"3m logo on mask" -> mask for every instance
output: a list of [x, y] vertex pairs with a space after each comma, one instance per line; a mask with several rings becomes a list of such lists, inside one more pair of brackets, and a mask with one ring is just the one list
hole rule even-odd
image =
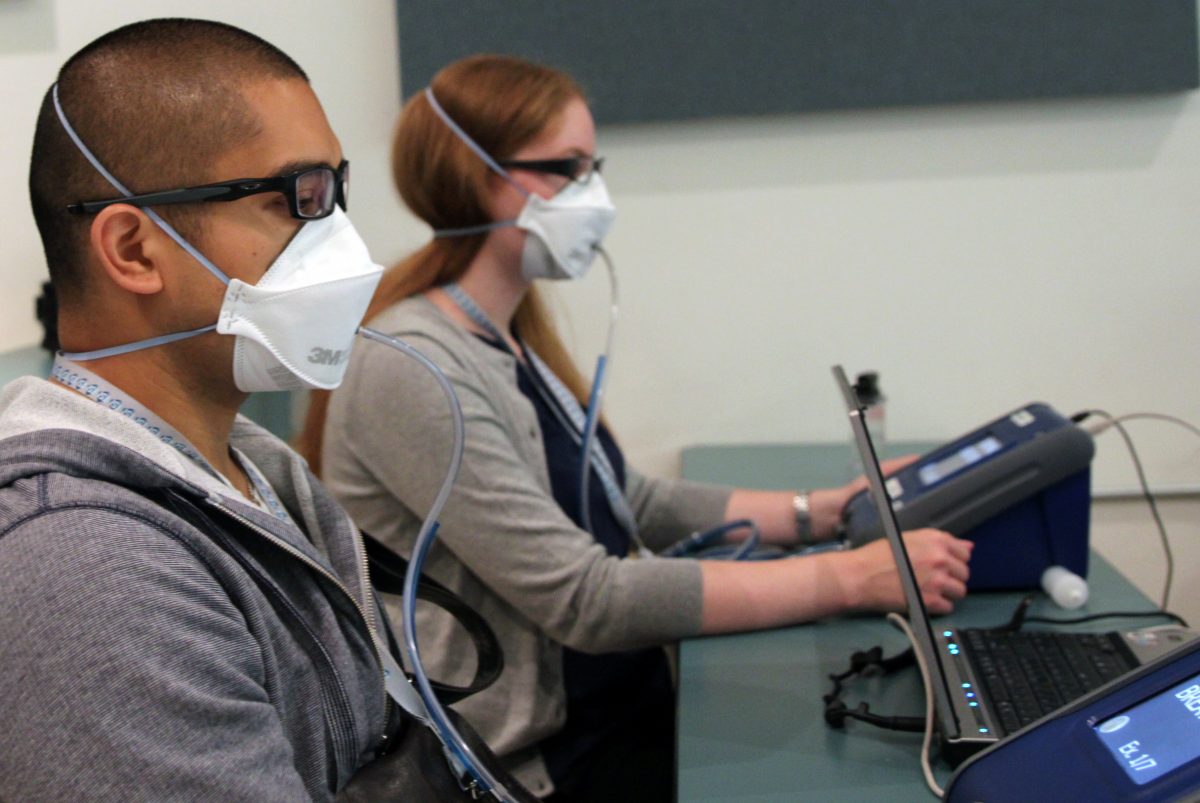
[[307, 359], [309, 363], [320, 365], [335, 366], [342, 364], [350, 357], [350, 349], [331, 349], [318, 347], [314, 347], [309, 354]]

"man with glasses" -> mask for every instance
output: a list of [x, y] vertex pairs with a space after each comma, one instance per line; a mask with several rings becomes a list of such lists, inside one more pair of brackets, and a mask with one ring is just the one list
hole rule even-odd
[[292, 450], [236, 413], [250, 389], [336, 386], [347, 348], [379, 276], [346, 218], [349, 166], [302, 69], [275, 47], [235, 27], [193, 20], [156, 20], [120, 28], [85, 47], [65, 64], [40, 109], [31, 161], [30, 193], [59, 306], [60, 354], [51, 380], [18, 379], [0, 395], [0, 733], [0, 800], [329, 800], [395, 736], [399, 716], [387, 697], [381, 663], [388, 636], [367, 579], [361, 536]]
[[126, 204], [141, 208], [174, 204], [237, 200], [252, 195], [267, 193], [280, 193], [287, 199], [289, 215], [301, 220], [322, 218], [331, 213], [335, 203], [345, 209], [349, 186], [349, 161], [343, 160], [336, 169], [326, 166], [310, 166], [282, 175], [264, 178], [247, 178], [218, 182], [201, 186], [139, 194], [99, 201], [88, 201], [71, 204], [66, 207], [67, 211], [82, 214], [92, 214], [114, 204]]

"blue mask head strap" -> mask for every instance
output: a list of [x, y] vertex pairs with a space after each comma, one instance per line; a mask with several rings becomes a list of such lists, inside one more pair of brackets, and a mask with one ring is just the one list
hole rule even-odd
[[157, 336], [136, 342], [85, 352], [63, 352], [63, 357], [72, 361], [85, 361], [114, 356], [174, 342], [207, 333], [216, 329], [216, 324], [206, 326], [192, 330]]
[[[79, 150], [96, 170], [124, 197], [129, 197], [134, 194], [109, 172], [82, 140], [73, 128], [63, 110], [59, 98], [57, 82], [52, 88], [52, 99], [57, 116], [64, 130]], [[230, 281], [229, 277], [189, 243], [153, 209], [146, 207], [143, 211], [167, 234], [188, 253], [220, 280], [223, 284], [228, 285]]]
[[[216, 324], [198, 329], [158, 336], [135, 342], [87, 352], [63, 352], [66, 358], [75, 361], [83, 361], [119, 355], [185, 339], [215, 330]], [[70, 123], [60, 103], [57, 82], [52, 88], [52, 100], [58, 118], [68, 136], [91, 165], [125, 198], [133, 195], [99, 160], [82, 140]], [[176, 230], [151, 208], [143, 208], [144, 213], [182, 248], [224, 284], [230, 284], [229, 277], [182, 237]]]
[[[532, 193], [517, 183], [507, 171], [453, 120], [436, 99], [431, 87], [425, 87], [424, 94], [432, 109], [454, 134], [478, 156], [492, 170], [508, 182], [524, 196], [528, 198]], [[506, 220], [468, 226], [434, 230], [434, 234], [436, 238], [482, 234], [496, 229], [515, 225], [516, 220]]]

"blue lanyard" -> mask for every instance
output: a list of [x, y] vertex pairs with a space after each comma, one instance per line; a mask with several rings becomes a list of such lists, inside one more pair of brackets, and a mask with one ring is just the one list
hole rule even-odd
[[[582, 446], [582, 436], [586, 423], [586, 416], [579, 403], [564, 384], [531, 348], [521, 342], [532, 372], [531, 383], [578, 445]], [[649, 554], [640, 539], [635, 516], [617, 480], [615, 470], [602, 448], [592, 448], [589, 457], [592, 467], [599, 478], [611, 510], [619, 525], [626, 531], [642, 554]], [[502, 347], [516, 358], [507, 341], [474, 300], [454, 282], [441, 287], [469, 318], [500, 343]], [[521, 370], [528, 370], [518, 358], [517, 363]]]
[[255, 463], [248, 458], [238, 449], [231, 447], [232, 452], [250, 481], [254, 491], [270, 513], [278, 519], [296, 526], [294, 521], [271, 486]]
[[[230, 481], [214, 468], [185, 437], [138, 401], [102, 379], [88, 373], [60, 353], [56, 356], [50, 372], [50, 378], [110, 410], [124, 416], [188, 458], [232, 490], [236, 490]], [[272, 515], [281, 520], [294, 524], [290, 515], [257, 466], [236, 448], [231, 448], [232, 453], [249, 478], [253, 490]]]

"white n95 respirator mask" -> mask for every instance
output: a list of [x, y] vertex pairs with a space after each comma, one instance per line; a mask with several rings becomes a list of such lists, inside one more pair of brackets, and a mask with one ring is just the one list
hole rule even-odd
[[[170, 334], [90, 352], [63, 354], [66, 358], [78, 362], [132, 352], [213, 331], [236, 337], [233, 361], [234, 383], [243, 392], [336, 388], [341, 383], [358, 327], [382, 275], [383, 268], [371, 261], [365, 244], [339, 207], [330, 216], [304, 224], [256, 284], [226, 278], [227, 287], [216, 324], [185, 332]], [[187, 249], [210, 269], [224, 277], [206, 258], [188, 244]], [[183, 246], [185, 242], [169, 227], [167, 231]]]
[[[230, 278], [148, 206], [143, 210], [160, 228], [227, 287], [216, 324], [88, 352], [63, 354], [68, 360], [81, 361], [114, 356], [181, 340], [212, 331], [236, 337], [233, 363], [234, 383], [243, 392], [336, 388], [342, 381], [353, 340], [384, 270], [370, 258], [367, 248], [339, 205], [334, 205], [329, 216], [305, 222], [255, 285]], [[133, 194], [104, 167], [73, 129], [59, 103], [56, 84], [53, 90], [54, 107], [65, 132], [97, 171], [127, 199]]]
[[602, 178], [595, 172], [583, 183], [573, 181], [553, 198], [545, 199], [535, 194], [528, 194], [526, 202], [514, 225], [528, 232], [522, 255], [522, 274], [527, 280], [542, 279], [577, 279], [583, 276], [594, 260], [596, 251], [614, 221], [616, 213]]
[[546, 199], [526, 190], [489, 154], [470, 137], [442, 108], [430, 88], [425, 88], [425, 95], [434, 111], [453, 133], [492, 169], [527, 198], [517, 219], [435, 231], [437, 237], [473, 235], [504, 227], [517, 227], [527, 232], [522, 258], [522, 275], [527, 279], [577, 279], [583, 276], [593, 261], [597, 250], [615, 220], [616, 212], [601, 175], [593, 172], [586, 182], [573, 181], [553, 197]]
[[355, 334], [382, 275], [382, 267], [372, 262], [366, 247], [346, 215], [337, 207], [329, 217], [305, 223], [256, 284], [250, 285], [236, 279], [230, 280], [219, 314], [216, 332], [237, 336], [233, 363], [236, 387], [245, 392], [312, 388], [333, 389], [342, 382]]

